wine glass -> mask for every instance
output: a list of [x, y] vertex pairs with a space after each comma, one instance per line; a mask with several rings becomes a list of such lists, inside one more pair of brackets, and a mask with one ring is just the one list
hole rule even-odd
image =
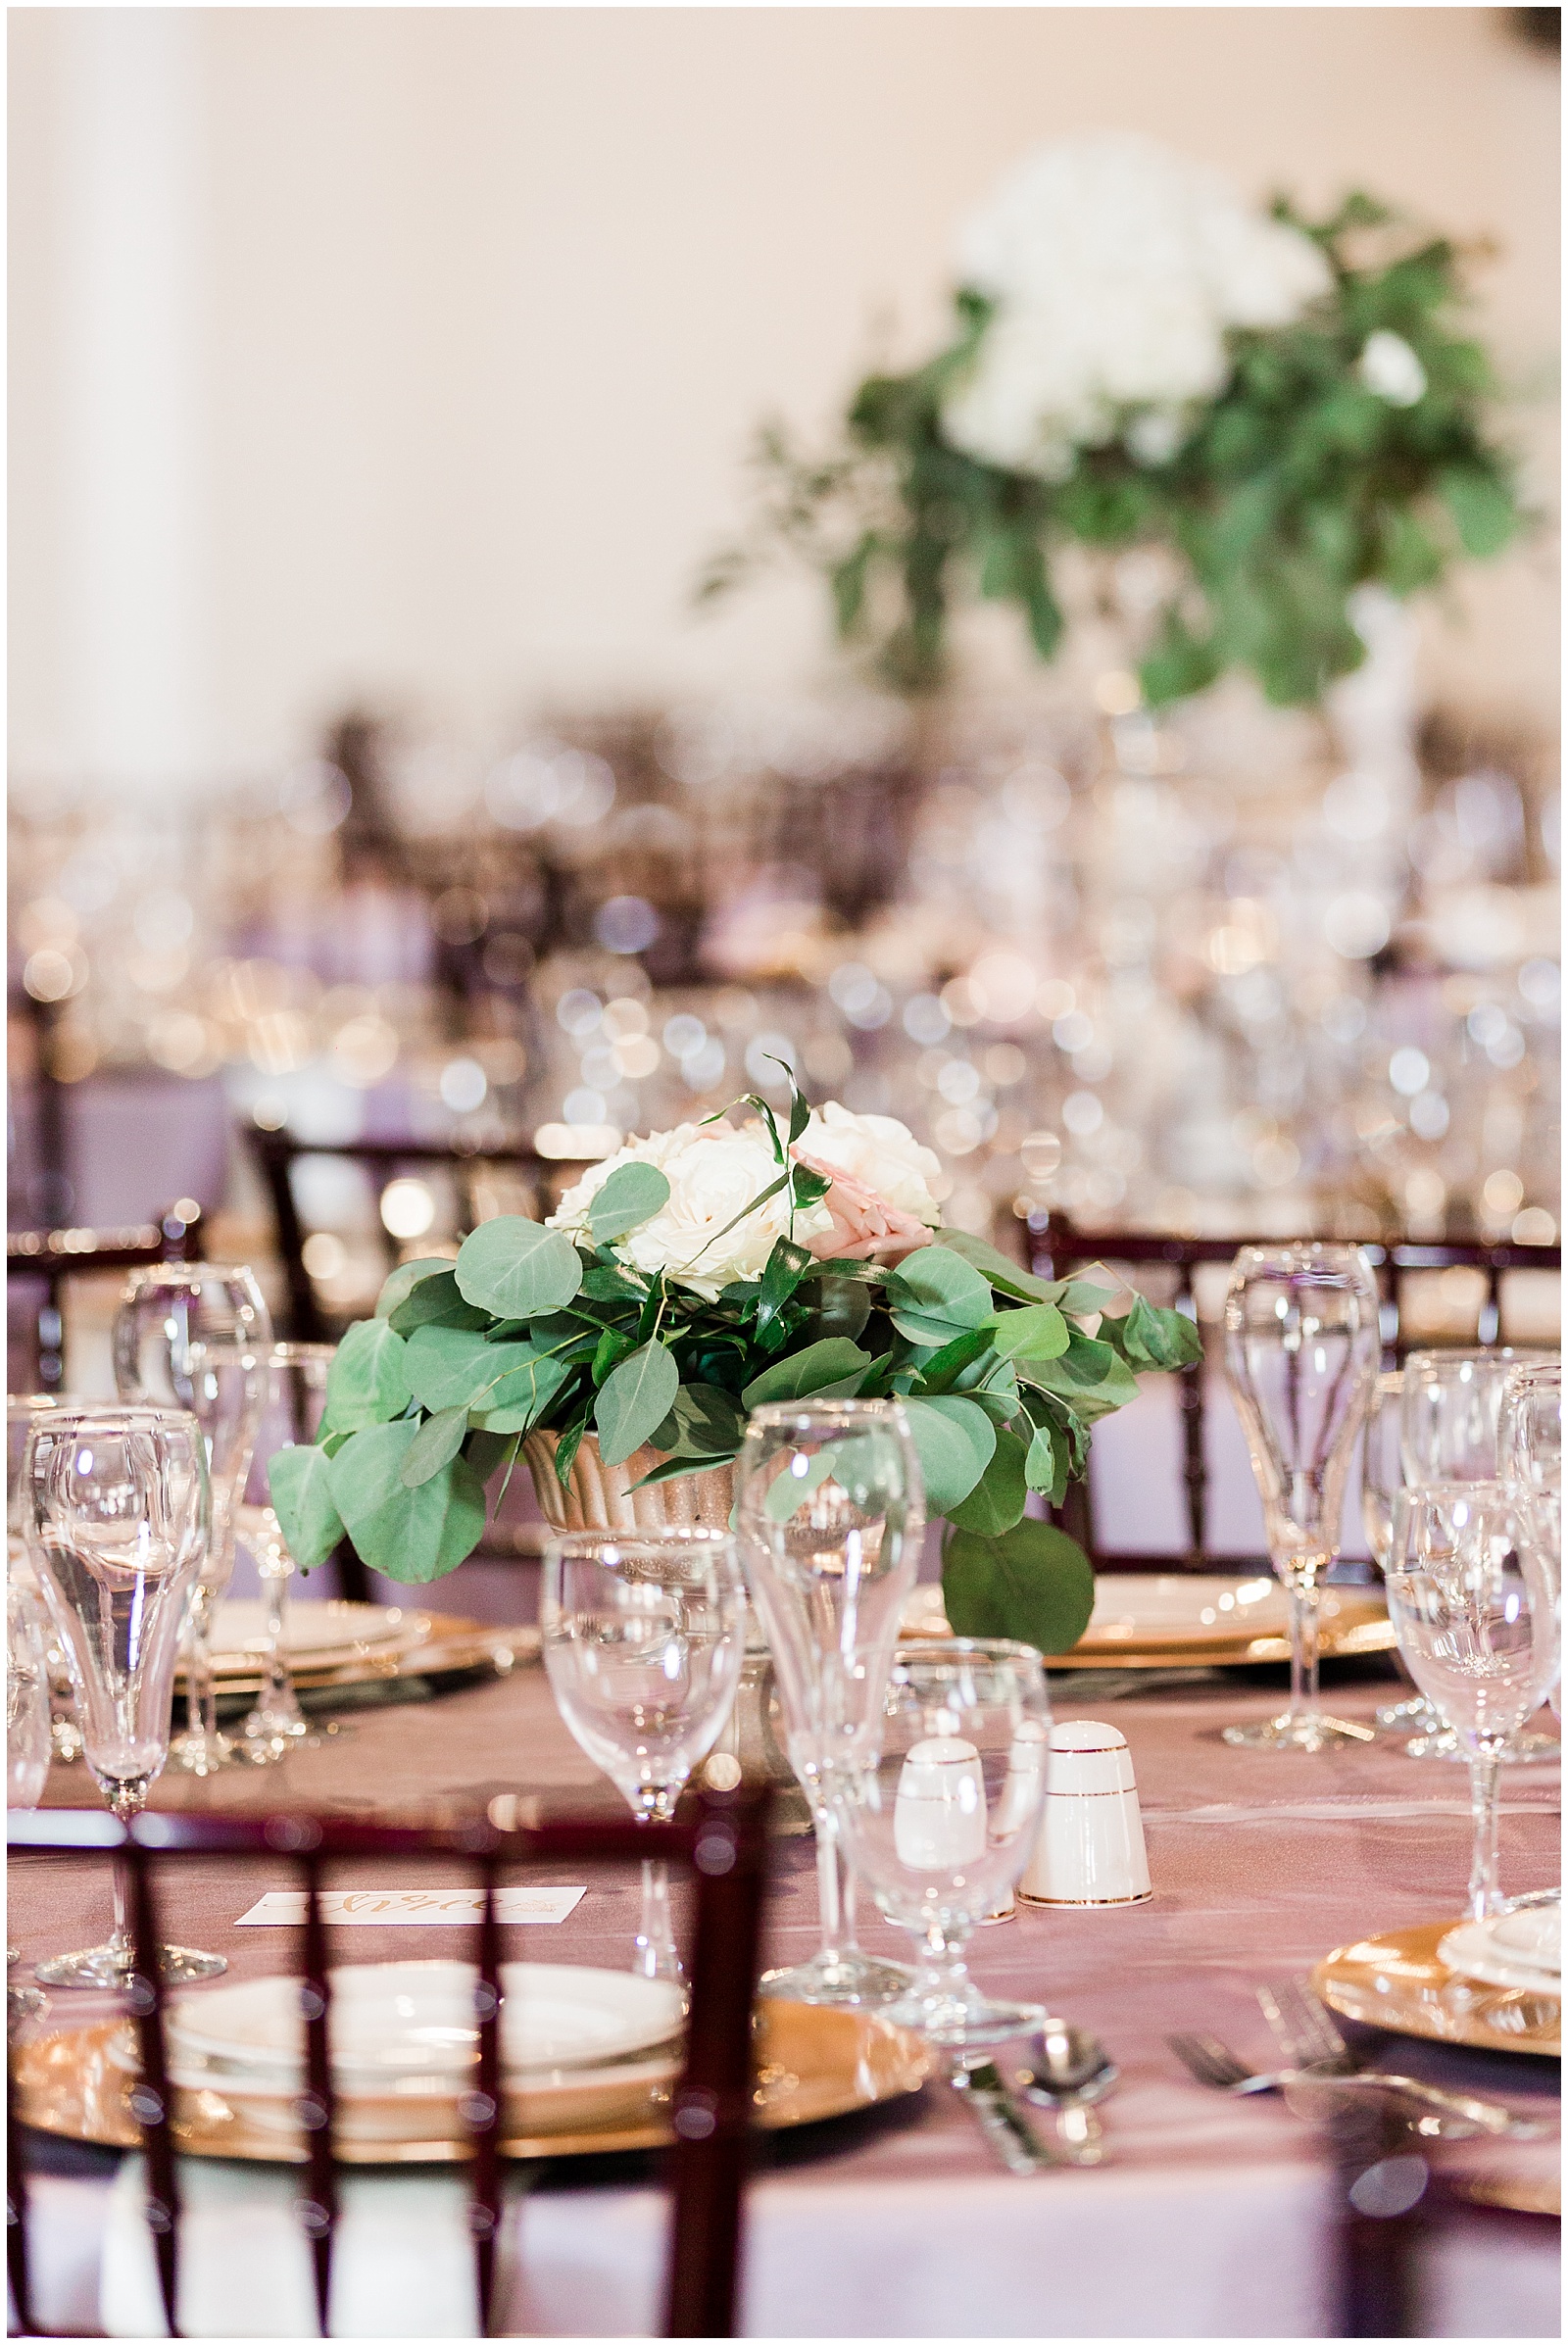
[[1368, 1739], [1372, 1730], [1327, 1717], [1318, 1706], [1319, 1607], [1322, 1584], [1336, 1555], [1349, 1462], [1378, 1375], [1380, 1356], [1379, 1303], [1374, 1275], [1363, 1249], [1351, 1246], [1294, 1243], [1242, 1247], [1232, 1269], [1225, 1305], [1226, 1366], [1261, 1497], [1271, 1565], [1290, 1595], [1292, 1683], [1289, 1710], [1275, 1720], [1224, 1729], [1225, 1741], [1245, 1747], [1319, 1751], [1339, 1741]]
[[[36, 1596], [14, 1563], [7, 1582], [6, 1728], [8, 1775], [7, 1807], [30, 1811], [39, 1804], [47, 1780], [52, 1756], [50, 1700], [43, 1633]], [[34, 1987], [7, 1985], [8, 2030], [42, 2015], [48, 2000]], [[20, 1950], [7, 1943], [7, 1970], [20, 1961]]]
[[[210, 1526], [210, 1499], [203, 1430], [190, 1415], [152, 1406], [82, 1406], [41, 1414], [29, 1435], [24, 1460], [24, 1536], [36, 1580], [65, 1649], [83, 1727], [86, 1762], [117, 1819], [123, 1823], [139, 1812], [169, 1754], [174, 1666], [190, 1588], [203, 1565]], [[115, 1929], [107, 1944], [36, 1965], [36, 1976], [48, 1985], [114, 1988], [124, 1986], [136, 1969], [135, 1949], [126, 1926], [123, 1870], [115, 1868]], [[174, 1982], [214, 1977], [227, 1966], [219, 1956], [169, 1946], [159, 1949], [162, 1974]]]
[[810, 1399], [770, 1404], [753, 1412], [737, 1469], [736, 1524], [749, 1585], [773, 1655], [791, 1763], [810, 1804], [815, 1828], [822, 1937], [820, 1951], [803, 1964], [766, 1974], [762, 1982], [773, 1995], [814, 2003], [863, 2005], [886, 2002], [908, 1988], [907, 1968], [863, 1954], [856, 1942], [853, 1877], [840, 1888], [836, 1818], [827, 1779], [835, 1764], [856, 1762], [874, 1752], [904, 1602], [916, 1578], [924, 1530], [923, 1484], [907, 1421], [898, 1402]]
[[[1500, 1479], [1525, 1492], [1538, 1556], [1550, 1578], [1555, 1601], [1560, 1605], [1561, 1457], [1562, 1441], [1562, 1374], [1560, 1360], [1538, 1360], [1515, 1363], [1506, 1378], [1499, 1411], [1498, 1445]], [[1547, 1694], [1554, 1712], [1560, 1718], [1560, 1671]]]
[[[1402, 1371], [1396, 1369], [1379, 1375], [1364, 1425], [1361, 1471], [1361, 1509], [1363, 1533], [1380, 1574], [1387, 1572], [1392, 1549], [1394, 1502], [1403, 1484], [1400, 1450], [1400, 1428], [1403, 1387]], [[1440, 1733], [1443, 1724], [1424, 1695], [1419, 1694], [1381, 1706], [1375, 1714], [1375, 1724], [1385, 1731], [1424, 1734]]]
[[1472, 1917], [1480, 1920], [1502, 1908], [1497, 1880], [1498, 1766], [1507, 1743], [1535, 1709], [1557, 1672], [1558, 1638], [1554, 1592], [1534, 1549], [1527, 1513], [1519, 1493], [1496, 1480], [1437, 1484], [1402, 1491], [1396, 1505], [1393, 1553], [1387, 1583], [1391, 1618], [1411, 1674], [1456, 1735], [1469, 1761], [1474, 1832], [1468, 1905]]
[[1497, 1477], [1499, 1417], [1505, 1385], [1516, 1366], [1554, 1364], [1556, 1354], [1497, 1345], [1478, 1348], [1415, 1350], [1407, 1356], [1404, 1366], [1400, 1440], [1404, 1480], [1413, 1487], [1459, 1481], [1492, 1481]]
[[1041, 1657], [1031, 1646], [1000, 1640], [950, 1639], [904, 1643], [892, 1661], [881, 1723], [880, 1749], [838, 1762], [830, 1772], [830, 1790], [849, 1861], [885, 1917], [916, 1935], [920, 1962], [905, 1992], [882, 2015], [942, 2045], [960, 2049], [997, 2043], [1044, 2024], [1044, 2006], [988, 1998], [968, 1975], [962, 1952], [975, 1928], [1008, 1899], [1033, 1851], [1046, 1786], [1050, 1745], [1050, 1708]]
[[[80, 1405], [71, 1396], [53, 1394], [7, 1395], [7, 1468], [8, 1550], [12, 1568], [27, 1570], [23, 1533], [23, 1458], [29, 1430], [38, 1415], [51, 1409]], [[77, 1763], [82, 1755], [82, 1735], [75, 1716], [64, 1655], [46, 1616], [41, 1614], [46, 1682], [51, 1710], [51, 1745], [54, 1758], [66, 1765]]]
[[271, 1334], [268, 1310], [254, 1276], [248, 1268], [200, 1263], [157, 1265], [131, 1274], [116, 1315], [113, 1334], [116, 1386], [122, 1397], [187, 1410], [199, 1420], [207, 1444], [212, 1509], [211, 1545], [191, 1593], [187, 1637], [187, 1728], [171, 1745], [170, 1761], [180, 1770], [204, 1777], [235, 1759], [234, 1746], [218, 1730], [211, 1654], [212, 1613], [233, 1571], [237, 1504], [267, 1393]]
[[[578, 1746], [610, 1776], [641, 1821], [668, 1821], [695, 1767], [713, 1746], [728, 1716], [739, 1682], [745, 1641], [745, 1588], [731, 1536], [698, 1526], [621, 1532], [597, 1530], [555, 1535], [546, 1543], [540, 1612], [544, 1663], [560, 1710]], [[667, 1868], [662, 1860], [643, 1863], [643, 1914], [631, 1968], [645, 1977], [681, 1979], [669, 1908]]]
[[[263, 1682], [251, 1710], [242, 1722], [237, 1749], [261, 1764], [275, 1762], [313, 1736], [311, 1727], [300, 1707], [286, 1656], [286, 1609], [289, 1584], [296, 1567], [276, 1515], [268, 1500], [270, 1461], [281, 1447], [313, 1443], [325, 1405], [326, 1384], [336, 1347], [328, 1344], [281, 1343], [272, 1345], [268, 1361], [269, 1392], [254, 1447], [245, 1497], [237, 1512], [237, 1530], [257, 1567], [266, 1614]], [[339, 1738], [351, 1730], [336, 1728]]]

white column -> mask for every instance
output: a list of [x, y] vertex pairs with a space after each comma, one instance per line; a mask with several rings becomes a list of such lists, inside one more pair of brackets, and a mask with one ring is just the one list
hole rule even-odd
[[209, 589], [203, 506], [203, 189], [199, 110], [199, 11], [108, 9], [64, 12], [59, 152], [62, 211], [60, 314], [62, 343], [66, 661], [72, 745], [87, 772], [152, 794], [188, 787], [199, 778], [209, 736], [204, 618]]

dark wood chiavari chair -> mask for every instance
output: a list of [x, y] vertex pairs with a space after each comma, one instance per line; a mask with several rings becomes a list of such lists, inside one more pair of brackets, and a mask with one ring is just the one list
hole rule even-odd
[[182, 1199], [154, 1224], [105, 1231], [69, 1228], [9, 1233], [7, 1240], [8, 1275], [14, 1282], [39, 1281], [44, 1296], [36, 1315], [37, 1373], [27, 1389], [52, 1393], [65, 1389], [65, 1292], [68, 1282], [91, 1273], [125, 1271], [161, 1263], [203, 1259], [204, 1250], [203, 1217], [192, 1200]]
[[[483, 1895], [476, 1934], [477, 2064], [473, 2090], [465, 2103], [480, 2334], [492, 2335], [502, 2197], [499, 1873], [517, 1863], [624, 1863], [662, 1857], [692, 1869], [697, 1888], [684, 2070], [673, 2095], [668, 2172], [672, 2200], [663, 2334], [698, 2337], [733, 2335], [753, 2085], [752, 2019], [766, 1864], [766, 1790], [698, 1791], [672, 1824], [562, 1820], [503, 1831], [483, 1820], [440, 1829], [361, 1825], [297, 1812], [257, 1819], [149, 1813], [123, 1829], [105, 1813], [60, 1810], [10, 1814], [10, 1847], [63, 1855], [111, 1851], [128, 1867], [137, 1969], [126, 1995], [138, 2040], [141, 2074], [135, 2106], [147, 2167], [147, 2218], [170, 2334], [175, 2337], [181, 2195], [165, 2032], [166, 1994], [159, 1976], [157, 1876], [164, 1862], [267, 1856], [293, 1864], [307, 1897], [301, 1943], [307, 2078], [300, 2105], [308, 2151], [301, 2220], [311, 2245], [320, 2334], [327, 2335], [337, 2196], [333, 2136], [335, 2099], [328, 2044], [331, 1976], [319, 1899], [323, 1871], [336, 1858], [444, 1856], [473, 1867]], [[8, 2262], [17, 2335], [41, 2336], [31, 2300], [24, 2126], [8, 2093]]]
[[[1501, 1279], [1512, 1271], [1561, 1272], [1561, 1247], [1504, 1243], [1364, 1241], [1364, 1247], [1376, 1271], [1382, 1299], [1381, 1325], [1385, 1366], [1398, 1365], [1418, 1342], [1407, 1334], [1405, 1291], [1412, 1276], [1454, 1268], [1480, 1271], [1486, 1283], [1475, 1341], [1490, 1346], [1500, 1339]], [[1061, 1216], [1030, 1221], [1026, 1256], [1037, 1275], [1053, 1278], [1097, 1260], [1137, 1270], [1155, 1266], [1173, 1273], [1174, 1292], [1163, 1298], [1197, 1320], [1196, 1274], [1204, 1265], [1228, 1266], [1244, 1245], [1280, 1243], [1244, 1237], [1206, 1238], [1132, 1232], [1083, 1233]], [[1236, 1569], [1237, 1558], [1208, 1555], [1208, 1471], [1205, 1441], [1209, 1366], [1200, 1360], [1179, 1372], [1186, 1545], [1184, 1554], [1151, 1555], [1104, 1551], [1097, 1544], [1091, 1490], [1087, 1481], [1074, 1485], [1060, 1513], [1063, 1524], [1086, 1548], [1099, 1570]]]

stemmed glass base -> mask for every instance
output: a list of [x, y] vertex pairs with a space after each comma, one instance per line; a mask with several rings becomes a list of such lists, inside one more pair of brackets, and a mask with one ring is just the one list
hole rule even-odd
[[[125, 1990], [137, 1970], [135, 1950], [129, 1937], [118, 1931], [109, 1941], [95, 1948], [51, 1958], [35, 1966], [35, 1977], [47, 1986], [111, 1990]], [[159, 1948], [159, 1975], [166, 1984], [187, 1983], [220, 1976], [227, 1969], [226, 1958], [166, 1943]]]
[[867, 1955], [857, 1947], [823, 1949], [804, 1963], [764, 1973], [759, 1984], [763, 1994], [780, 1999], [817, 2005], [879, 2008], [906, 1994], [914, 1977], [909, 1967]]
[[[1501, 1765], [1560, 1760], [1563, 1746], [1557, 1738], [1543, 1734], [1521, 1731], [1496, 1754]], [[1418, 1734], [1405, 1743], [1405, 1754], [1416, 1759], [1434, 1759], [1467, 1762], [1469, 1756], [1454, 1731], [1439, 1724], [1430, 1731]]]
[[1316, 1753], [1348, 1743], [1365, 1743], [1374, 1739], [1373, 1729], [1314, 1711], [1288, 1712], [1272, 1720], [1228, 1727], [1222, 1731], [1222, 1741], [1236, 1747]]
[[895, 2025], [912, 2029], [937, 2046], [960, 2050], [995, 2046], [1043, 2027], [1048, 2015], [1044, 2005], [988, 1997], [976, 1984], [956, 1951], [946, 1947], [924, 1949], [919, 1967], [910, 1978], [906, 1993], [883, 2009], [880, 2016]]

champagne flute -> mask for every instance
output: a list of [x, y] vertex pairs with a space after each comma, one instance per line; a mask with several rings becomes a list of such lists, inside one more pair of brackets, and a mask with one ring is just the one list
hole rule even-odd
[[[669, 1821], [691, 1773], [716, 1742], [734, 1700], [744, 1655], [746, 1596], [733, 1539], [728, 1534], [698, 1527], [629, 1531], [585, 1531], [552, 1536], [545, 1548], [540, 1617], [544, 1663], [560, 1711], [577, 1743], [612, 1780], [640, 1821]], [[669, 1905], [667, 1866], [660, 1859], [643, 1865], [643, 1913], [631, 1968], [645, 1977], [681, 1980]]]
[[[28, 1811], [38, 1806], [48, 1778], [52, 1747], [49, 1686], [39, 1607], [31, 1585], [21, 1577], [15, 1559], [7, 1580], [6, 1732], [8, 1777], [7, 1807]], [[43, 2015], [48, 1999], [35, 1987], [7, 1985], [8, 2032]], [[7, 1943], [7, 1970], [21, 1961], [19, 1950]], [[20, 1490], [20, 1476], [12, 1489]]]
[[[7, 1396], [8, 1460], [7, 1465], [8, 1550], [14, 1568], [20, 1560], [25, 1568], [23, 1530], [23, 1459], [29, 1428], [39, 1414], [56, 1408], [79, 1405], [71, 1395], [35, 1393]], [[51, 1710], [51, 1745], [54, 1758], [67, 1765], [77, 1763], [82, 1756], [82, 1736], [76, 1722], [64, 1656], [46, 1617], [42, 1615], [46, 1679]]]
[[[114, 1814], [122, 1824], [138, 1813], [168, 1758], [174, 1667], [189, 1590], [203, 1565], [210, 1526], [209, 1487], [203, 1430], [189, 1414], [146, 1406], [82, 1406], [40, 1415], [29, 1435], [24, 1462], [24, 1535], [35, 1577], [66, 1652], [83, 1728], [86, 1762]], [[135, 1949], [127, 1928], [123, 1870], [116, 1863], [114, 1932], [105, 1944], [36, 1965], [36, 1977], [49, 1986], [122, 1988], [136, 1971]], [[221, 1957], [167, 1945], [159, 1950], [162, 1975], [172, 1982], [211, 1978], [227, 1967]]]
[[840, 1891], [837, 1820], [829, 1781], [835, 1766], [860, 1764], [875, 1751], [905, 1599], [916, 1580], [924, 1528], [923, 1484], [907, 1422], [898, 1402], [809, 1399], [766, 1405], [753, 1413], [737, 1470], [736, 1523], [749, 1584], [773, 1654], [791, 1762], [811, 1806], [815, 1831], [822, 1939], [820, 1950], [805, 1963], [765, 1975], [763, 1983], [773, 1995], [814, 2003], [875, 2006], [906, 1991], [907, 1967], [864, 1955], [856, 1942], [853, 1875]]
[[[1363, 1533], [1379, 1572], [1387, 1573], [1392, 1548], [1395, 1499], [1403, 1485], [1400, 1445], [1403, 1376], [1397, 1369], [1379, 1375], [1363, 1432], [1361, 1474], [1361, 1509]], [[1428, 1734], [1442, 1732], [1442, 1721], [1425, 1696], [1419, 1694], [1381, 1706], [1374, 1718], [1379, 1729], [1396, 1733]]]
[[[266, 1643], [263, 1655], [263, 1681], [254, 1705], [241, 1724], [239, 1749], [259, 1764], [274, 1763], [312, 1737], [311, 1726], [301, 1709], [287, 1660], [286, 1620], [289, 1584], [296, 1567], [276, 1515], [268, 1501], [270, 1461], [282, 1446], [313, 1443], [325, 1405], [326, 1384], [336, 1347], [328, 1344], [281, 1343], [272, 1345], [268, 1361], [269, 1394], [253, 1452], [245, 1502], [237, 1510], [237, 1529], [257, 1566], [266, 1613]], [[338, 1726], [336, 1738], [351, 1731]]]
[[[1560, 1609], [1560, 1556], [1562, 1435], [1562, 1374], [1560, 1361], [1540, 1360], [1516, 1363], [1506, 1377], [1499, 1414], [1498, 1439], [1499, 1471], [1503, 1481], [1526, 1493], [1530, 1521], [1538, 1557], [1550, 1579], [1554, 1601]], [[1560, 1720], [1560, 1668], [1547, 1694], [1552, 1708]]]
[[915, 1934], [919, 1968], [882, 2017], [956, 2050], [995, 2044], [1043, 2025], [1044, 2006], [988, 1998], [969, 1976], [962, 1953], [976, 1927], [1006, 1901], [1029, 1862], [1038, 1829], [1049, 1765], [1050, 1708], [1040, 1654], [1019, 1642], [953, 1638], [901, 1645], [890, 1666], [878, 1749], [831, 1770], [831, 1794], [851, 1866], [885, 1917]]
[[1241, 1248], [1231, 1272], [1225, 1306], [1226, 1368], [1261, 1497], [1271, 1565], [1290, 1597], [1292, 1681], [1289, 1709], [1277, 1719], [1224, 1729], [1224, 1740], [1243, 1747], [1319, 1751], [1341, 1741], [1370, 1739], [1372, 1730], [1323, 1715], [1318, 1698], [1319, 1607], [1322, 1584], [1336, 1555], [1349, 1462], [1378, 1376], [1381, 1347], [1378, 1294], [1365, 1251], [1352, 1246], [1291, 1242]]
[[1502, 1909], [1496, 1867], [1499, 1765], [1506, 1747], [1555, 1678], [1559, 1659], [1555, 1595], [1533, 1545], [1526, 1506], [1519, 1492], [1494, 1480], [1440, 1484], [1401, 1492], [1396, 1506], [1392, 1567], [1387, 1580], [1391, 1618], [1410, 1673], [1458, 1738], [1470, 1765], [1474, 1833], [1467, 1910], [1478, 1921]]
[[112, 1331], [116, 1381], [121, 1396], [187, 1410], [197, 1418], [207, 1441], [213, 1530], [210, 1547], [191, 1592], [187, 1637], [187, 1728], [171, 1745], [170, 1759], [180, 1770], [204, 1777], [236, 1758], [234, 1747], [218, 1730], [211, 1653], [213, 1611], [233, 1571], [237, 1506], [267, 1392], [271, 1336], [270, 1314], [250, 1269], [198, 1263], [158, 1265], [130, 1275]]

